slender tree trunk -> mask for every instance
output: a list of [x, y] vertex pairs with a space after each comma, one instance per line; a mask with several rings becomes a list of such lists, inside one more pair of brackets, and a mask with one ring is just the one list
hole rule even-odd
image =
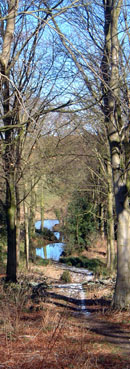
[[79, 248], [79, 218], [77, 215], [76, 222], [76, 237], [78, 246]]
[[103, 240], [105, 236], [104, 223], [104, 205], [102, 204], [100, 204], [100, 229], [101, 237]]
[[16, 204], [17, 202], [16, 209], [16, 252], [17, 266], [19, 266], [20, 258], [20, 203], [19, 190], [18, 186], [19, 185], [15, 186], [16, 194]]
[[15, 223], [16, 207], [15, 194], [15, 190], [13, 174], [10, 177], [10, 182], [9, 180], [9, 176], [6, 186], [6, 209], [7, 229], [7, 243], [8, 247], [7, 254], [7, 261], [6, 280], [9, 281], [16, 282], [17, 278], [17, 271], [16, 252], [16, 228]]
[[47, 258], [47, 246], [44, 246], [44, 254], [46, 260]]
[[[14, 148], [11, 141], [12, 136], [11, 133], [11, 129], [5, 132], [5, 146], [4, 161], [5, 165], [6, 185], [6, 209], [7, 231], [7, 269], [6, 274], [7, 272], [7, 280], [11, 280], [15, 282], [17, 278], [16, 273], [17, 275], [16, 248], [16, 226], [15, 222], [16, 210], [16, 204], [15, 181], [14, 158]], [[5, 115], [9, 113], [9, 82], [7, 78], [3, 78], [3, 86], [4, 90], [3, 97], [4, 101], [3, 106]], [[11, 122], [11, 118], [7, 116], [4, 120], [4, 124], [6, 127], [6, 125], [10, 126]], [[4, 75], [6, 75], [6, 69], [4, 69]]]
[[108, 160], [107, 164], [108, 182], [108, 211], [107, 230], [107, 266], [113, 273], [114, 268], [115, 254], [115, 245], [114, 228], [114, 223], [113, 204], [113, 199], [114, 199], [112, 179], [112, 171], [111, 164]]
[[35, 222], [36, 206], [36, 187], [34, 185], [34, 179], [33, 177], [32, 182], [31, 197], [30, 206], [30, 210], [29, 227], [29, 242], [30, 256], [31, 256], [33, 261], [35, 261], [36, 255], [34, 244], [35, 234]]
[[34, 185], [34, 181], [32, 178], [32, 184], [31, 195], [30, 210], [29, 228], [29, 233], [30, 241], [35, 235], [35, 222], [36, 206], [36, 193]]
[[43, 233], [44, 223], [44, 198], [43, 189], [43, 185], [41, 188], [41, 205], [40, 203], [41, 207], [40, 205], [41, 211], [41, 230]]
[[[7, 230], [7, 267], [6, 276], [7, 280], [9, 280], [15, 282], [17, 279], [17, 272], [16, 249], [16, 222], [15, 224], [16, 216], [16, 201], [15, 184], [15, 180], [14, 157], [14, 148], [12, 142], [12, 138], [11, 129], [5, 132], [5, 147], [4, 160], [5, 164], [6, 186], [6, 208]], [[3, 82], [4, 88], [4, 93], [3, 95], [4, 101], [3, 105], [5, 114], [8, 114], [9, 110], [9, 83], [8, 79], [5, 78]], [[4, 121], [5, 126], [11, 124], [10, 118], [5, 118]]]
[[26, 263], [26, 268], [29, 269], [29, 226], [28, 211], [28, 207], [26, 202], [26, 198], [24, 201], [24, 221], [25, 237], [25, 247]]

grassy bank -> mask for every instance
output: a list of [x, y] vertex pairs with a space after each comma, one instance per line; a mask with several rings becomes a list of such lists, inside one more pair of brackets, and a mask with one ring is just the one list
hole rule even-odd
[[61, 257], [60, 260], [60, 262], [67, 264], [69, 266], [74, 266], [78, 268], [85, 268], [89, 270], [94, 272], [97, 276], [102, 274], [105, 275], [107, 274], [107, 272], [105, 264], [103, 262], [96, 258], [90, 259], [88, 257], [82, 256], [72, 256], [74, 255], [66, 257]]

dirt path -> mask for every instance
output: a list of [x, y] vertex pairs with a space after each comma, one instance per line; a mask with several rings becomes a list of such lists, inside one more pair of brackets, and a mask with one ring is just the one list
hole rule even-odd
[[[114, 285], [110, 284], [97, 284], [93, 285], [88, 283], [84, 284], [84, 296], [80, 287], [85, 278], [82, 274], [71, 272], [72, 284], [75, 284], [75, 289], [69, 289], [62, 286], [58, 287], [61, 282], [61, 276], [64, 268], [51, 264], [46, 267], [33, 265], [27, 275], [23, 274], [19, 277], [21, 282], [26, 284], [27, 288], [21, 290], [22, 295], [17, 285], [11, 290], [6, 291], [3, 287], [1, 278], [0, 291], [0, 332], [0, 369], [106, 369], [130, 369], [130, 360], [129, 356], [130, 344], [130, 312], [116, 312], [111, 310], [110, 305]], [[40, 286], [32, 298], [32, 290], [38, 285]], [[85, 307], [87, 312], [82, 308], [82, 300]], [[30, 287], [32, 282], [32, 286], [28, 291], [28, 284]], [[47, 287], [45, 290], [44, 283]]]
[[[44, 275], [48, 280], [51, 285], [51, 289], [47, 295], [47, 303], [53, 305], [58, 308], [66, 310], [68, 315], [78, 318], [82, 326], [92, 332], [98, 337], [105, 342], [109, 343], [113, 345], [114, 350], [121, 350], [123, 356], [128, 356], [130, 349], [130, 312], [116, 312], [111, 309], [111, 301], [114, 288], [113, 282], [107, 285], [103, 284], [100, 285], [97, 283], [94, 285], [90, 283], [84, 285], [84, 294], [80, 287], [83, 282], [87, 281], [87, 276], [81, 273], [77, 273], [70, 271], [72, 281], [72, 285], [65, 285], [67, 286], [61, 284], [61, 276], [65, 267], [56, 263], [51, 265], [47, 266], [44, 271]], [[75, 288], [69, 288], [75, 284]], [[130, 361], [128, 368], [130, 369]]]

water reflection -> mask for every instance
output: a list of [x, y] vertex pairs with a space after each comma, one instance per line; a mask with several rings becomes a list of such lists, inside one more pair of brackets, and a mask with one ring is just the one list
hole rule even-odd
[[[43, 224], [45, 228], [47, 228], [52, 231], [53, 231], [53, 227], [57, 224], [59, 224], [59, 220], [57, 219], [45, 219], [44, 222], [44, 224]], [[41, 221], [37, 221], [35, 224], [36, 229], [40, 229], [41, 227]]]
[[59, 260], [61, 253], [62, 255], [63, 248], [63, 244], [59, 243], [55, 243], [53, 244], [49, 244], [46, 246], [41, 248], [36, 249], [36, 255], [39, 256], [44, 259], [51, 259], [57, 261]]
[[[64, 247], [64, 243], [60, 242], [58, 244], [58, 242], [56, 243], [52, 243], [40, 248], [37, 248], [36, 251], [36, 255], [39, 256], [44, 259], [51, 259], [57, 261], [58, 261], [63, 251]], [[53, 227], [57, 224], [59, 224], [59, 220], [55, 219], [51, 220], [48, 219], [44, 220], [44, 227], [48, 228], [49, 230], [53, 231]], [[35, 225], [36, 228], [39, 229], [41, 228], [41, 221], [37, 221]], [[58, 232], [54, 232], [54, 234], [58, 241], [60, 238], [60, 233]]]

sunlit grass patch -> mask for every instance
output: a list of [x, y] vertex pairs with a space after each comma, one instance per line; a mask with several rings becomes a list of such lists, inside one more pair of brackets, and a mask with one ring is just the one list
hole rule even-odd
[[106, 268], [104, 263], [98, 259], [88, 259], [87, 257], [83, 256], [79, 256], [77, 257], [73, 256], [70, 256], [66, 257], [62, 257], [60, 258], [60, 262], [64, 263], [70, 266], [74, 266], [80, 268], [85, 268], [89, 270], [94, 272], [96, 274], [107, 274]]

